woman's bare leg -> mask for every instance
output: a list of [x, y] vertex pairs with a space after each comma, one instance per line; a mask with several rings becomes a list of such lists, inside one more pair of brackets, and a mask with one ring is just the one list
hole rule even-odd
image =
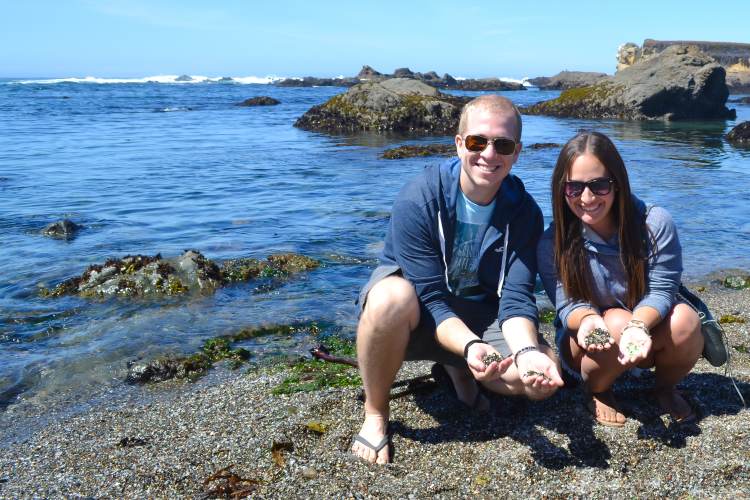
[[652, 329], [652, 353], [639, 366], [646, 368], [655, 367], [655, 390], [659, 406], [677, 421], [692, 416], [692, 409], [674, 388], [694, 366], [701, 355], [704, 344], [699, 317], [695, 311], [685, 304], [677, 303], [671, 310], [667, 317], [658, 325]]

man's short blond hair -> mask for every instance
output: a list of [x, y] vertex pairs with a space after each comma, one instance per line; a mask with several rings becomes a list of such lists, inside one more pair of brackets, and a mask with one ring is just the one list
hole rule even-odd
[[466, 131], [470, 111], [482, 111], [494, 115], [513, 115], [515, 118], [515, 141], [520, 142], [522, 131], [522, 120], [519, 110], [513, 102], [506, 98], [497, 94], [487, 94], [475, 98], [464, 106], [461, 113], [459, 124], [458, 134], [463, 138]]

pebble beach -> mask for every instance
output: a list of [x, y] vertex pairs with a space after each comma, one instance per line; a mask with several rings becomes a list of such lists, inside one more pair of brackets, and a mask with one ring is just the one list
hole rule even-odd
[[[580, 387], [565, 387], [553, 397], [539, 403], [491, 395], [492, 410], [478, 414], [456, 408], [429, 378], [430, 362], [405, 363], [397, 379], [418, 381], [395, 388], [390, 417], [394, 455], [392, 464], [381, 466], [350, 459], [346, 452], [364, 414], [359, 387], [328, 388], [320, 391], [273, 395], [290, 370], [292, 363], [261, 363], [255, 370], [231, 372], [220, 367], [197, 383], [174, 380], [139, 387], [80, 412], [40, 406], [32, 401], [11, 406], [0, 417], [0, 498], [154, 499], [159, 498], [302, 498], [367, 499], [371, 498], [628, 499], [735, 499], [750, 496], [750, 464], [748, 444], [750, 417], [722, 367], [714, 368], [702, 359], [678, 387], [699, 417], [694, 424], [679, 424], [662, 414], [651, 395], [653, 371], [643, 371], [638, 378], [626, 372], [614, 386], [614, 392], [629, 421], [622, 430], [599, 426], [580, 403]], [[707, 303], [716, 316], [730, 315], [738, 320], [724, 325], [729, 340], [732, 373], [745, 400], [750, 400], [750, 332], [750, 289], [729, 290], [721, 286], [716, 273], [687, 285]], [[212, 474], [225, 468], [224, 478], [204, 483]], [[543, 333], [552, 344], [552, 325], [544, 324]]]

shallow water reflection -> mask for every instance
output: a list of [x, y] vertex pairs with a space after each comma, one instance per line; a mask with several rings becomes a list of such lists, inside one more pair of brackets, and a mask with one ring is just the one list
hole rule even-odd
[[[0, 389], [6, 402], [35, 395], [52, 400], [123, 380], [130, 360], [169, 352], [192, 353], [207, 339], [244, 328], [312, 320], [333, 321], [344, 334], [353, 334], [357, 325], [354, 298], [376, 263], [388, 223], [392, 202], [401, 185], [426, 165], [444, 161], [438, 157], [379, 161], [381, 151], [407, 143], [452, 143], [454, 138], [392, 133], [334, 134], [310, 133], [291, 126], [308, 109], [345, 90], [337, 88], [282, 88], [260, 85], [98, 84], [71, 83], [24, 85], [0, 82], [0, 311]], [[626, 123], [524, 116], [524, 143], [564, 143], [581, 129], [598, 129], [614, 138], [628, 166], [635, 192], [647, 202], [667, 207], [676, 220], [685, 252], [686, 275], [698, 276], [722, 267], [748, 268], [747, 250], [750, 240], [750, 193], [747, 175], [750, 168], [750, 150], [729, 146], [721, 138], [733, 125], [750, 118], [750, 106], [737, 103], [737, 122]], [[212, 260], [295, 252], [321, 260], [325, 267], [281, 281], [258, 280], [220, 290], [215, 295], [166, 298], [156, 303], [135, 298], [96, 300], [69, 297], [57, 300], [41, 299], [39, 290], [81, 273], [91, 264], [130, 254], [175, 256], [189, 248], [199, 250]], [[560, 149], [527, 150], [514, 168], [550, 220], [549, 179]], [[263, 339], [246, 346], [259, 354], [281, 351], [305, 352], [310, 337]], [[87, 228], [71, 239], [52, 239], [38, 233], [46, 224], [67, 217]], [[503, 93], [523, 106], [557, 96], [557, 92], [524, 91]], [[265, 94], [280, 100], [282, 105], [260, 108], [236, 108], [232, 104]], [[155, 113], [154, 109], [194, 109]]]

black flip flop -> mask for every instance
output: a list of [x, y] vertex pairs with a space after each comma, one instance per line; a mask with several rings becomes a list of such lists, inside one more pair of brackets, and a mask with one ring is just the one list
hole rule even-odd
[[354, 436], [347, 452], [348, 457], [353, 460], [362, 460], [366, 462], [370, 462], [351, 452], [351, 448], [356, 441], [371, 449], [377, 454], [381, 449], [387, 445], [391, 445], [389, 448], [389, 461], [392, 461], [393, 455], [393, 447], [391, 444], [391, 438], [390, 425], [389, 425], [383, 438], [380, 442], [374, 445], [357, 433]]

